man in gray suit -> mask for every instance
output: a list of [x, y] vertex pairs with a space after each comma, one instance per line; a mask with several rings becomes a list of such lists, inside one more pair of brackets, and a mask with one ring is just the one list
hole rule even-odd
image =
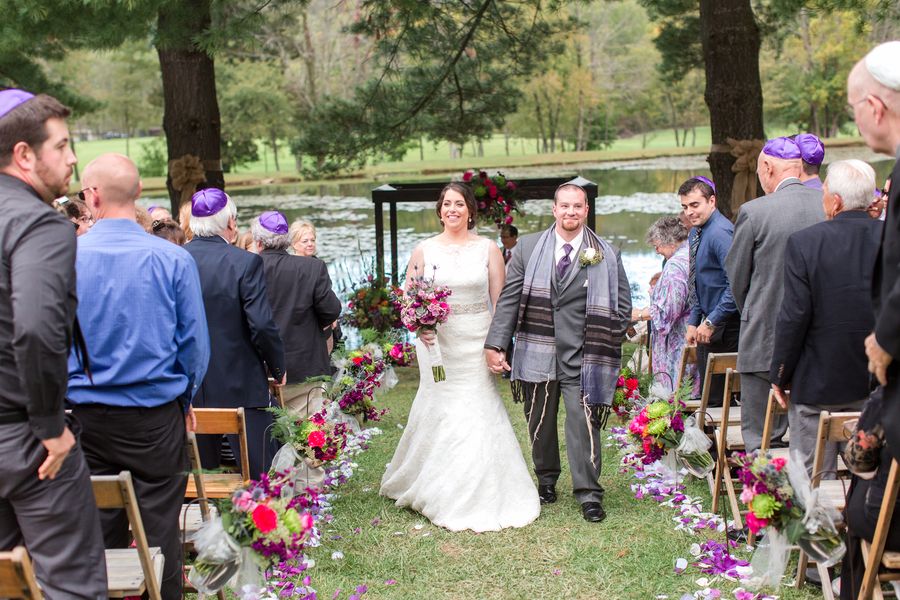
[[[748, 452], [760, 448], [768, 394], [771, 387], [769, 375], [774, 345], [776, 319], [782, 302], [784, 281], [784, 253], [787, 240], [792, 233], [823, 221], [822, 192], [803, 185], [799, 178], [802, 162], [800, 149], [791, 138], [775, 138], [767, 142], [758, 159], [757, 174], [766, 195], [749, 202], [741, 207], [735, 227], [734, 239], [726, 261], [726, 269], [735, 301], [741, 314], [740, 336], [737, 369], [741, 374], [741, 396], [742, 400], [741, 425], [744, 444]], [[787, 428], [786, 418], [779, 418], [773, 429], [772, 440], [780, 440]]]
[[[541, 503], [556, 502], [555, 485], [561, 471], [557, 423], [559, 400], [562, 395], [566, 411], [565, 436], [575, 498], [581, 503], [583, 517], [590, 522], [600, 522], [606, 517], [602, 507], [603, 489], [599, 482], [602, 421], [610, 406], [621, 361], [621, 341], [631, 313], [630, 286], [617, 252], [584, 225], [590, 208], [583, 188], [571, 183], [560, 186], [555, 194], [553, 210], [556, 223], [546, 231], [522, 237], [507, 268], [507, 280], [496, 307], [492, 324], [485, 342], [487, 364], [494, 374], [511, 370], [514, 398], [524, 400]], [[516, 354], [511, 368], [504, 353], [514, 333], [516, 337]]]

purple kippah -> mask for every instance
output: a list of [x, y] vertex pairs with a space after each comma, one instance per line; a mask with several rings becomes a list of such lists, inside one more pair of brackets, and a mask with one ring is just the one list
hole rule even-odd
[[694, 176], [693, 179], [700, 181], [710, 186], [714, 194], [716, 193], [716, 187], [713, 181], [703, 176]]
[[825, 150], [822, 142], [817, 136], [807, 133], [796, 135], [795, 140], [800, 150], [802, 159], [805, 162], [814, 165], [821, 165], [824, 159]]
[[768, 140], [762, 149], [762, 153], [774, 158], [790, 160], [801, 158], [801, 154], [800, 149], [795, 141], [786, 137], [779, 137]]
[[289, 228], [288, 223], [285, 217], [278, 211], [266, 211], [261, 214], [259, 218], [260, 225], [265, 229], [271, 232], [280, 235], [288, 234]]
[[148, 207], [147, 210], [148, 213], [152, 213], [152, 211], [158, 208], [159, 208], [159, 206], [154, 204]]
[[191, 201], [192, 205], [191, 215], [195, 217], [208, 217], [216, 214], [226, 206], [228, 201], [228, 197], [223, 190], [214, 188], [200, 190], [193, 194]]
[[18, 89], [8, 89], [0, 91], [0, 118], [1, 118], [18, 106], [26, 102], [34, 97], [34, 94]]

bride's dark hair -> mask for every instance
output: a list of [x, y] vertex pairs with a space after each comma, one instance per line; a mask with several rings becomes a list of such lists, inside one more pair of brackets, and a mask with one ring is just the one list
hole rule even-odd
[[441, 207], [447, 191], [452, 190], [462, 195], [466, 204], [469, 213], [468, 230], [474, 229], [477, 215], [477, 208], [474, 194], [471, 187], [461, 182], [451, 182], [442, 189], [435, 208], [438, 218], [441, 219]]

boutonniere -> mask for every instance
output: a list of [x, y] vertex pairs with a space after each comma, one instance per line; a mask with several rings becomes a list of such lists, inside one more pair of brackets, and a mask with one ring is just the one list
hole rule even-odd
[[599, 264], [604, 258], [602, 251], [593, 247], [589, 247], [582, 251], [579, 256], [579, 260], [582, 267], [585, 267]]

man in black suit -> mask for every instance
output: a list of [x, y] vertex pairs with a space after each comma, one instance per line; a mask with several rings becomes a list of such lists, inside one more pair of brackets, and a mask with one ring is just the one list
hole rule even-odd
[[900, 458], [900, 370], [897, 359], [900, 359], [900, 206], [900, 94], [900, 40], [879, 45], [854, 67], [848, 78], [848, 102], [853, 111], [855, 121], [868, 146], [875, 152], [898, 156], [893, 170], [882, 239], [873, 277], [872, 292], [875, 315], [874, 332], [865, 339], [866, 353], [869, 359], [869, 369], [884, 387], [884, 410], [882, 420], [888, 444], [895, 458]]
[[330, 359], [324, 329], [331, 335], [331, 324], [340, 316], [341, 302], [334, 293], [325, 263], [320, 259], [310, 256], [294, 256], [286, 253], [291, 244], [287, 219], [278, 211], [266, 211], [251, 222], [251, 232], [263, 262], [268, 294], [274, 317], [284, 343], [286, 364], [289, 377], [282, 393], [286, 407], [303, 414], [312, 414], [321, 408], [321, 383], [303, 383], [309, 378], [330, 374]]
[[[859, 411], [869, 391], [869, 377], [863, 342], [872, 329], [871, 274], [878, 248], [883, 223], [869, 217], [867, 210], [875, 184], [875, 172], [869, 165], [857, 159], [831, 163], [823, 188], [823, 207], [827, 220], [794, 233], [787, 240], [784, 259], [784, 294], [777, 323], [770, 377], [776, 398], [785, 406], [784, 390], [791, 387], [791, 400], [788, 414], [791, 451], [798, 450], [811, 475], [820, 411]], [[824, 465], [825, 477], [836, 468], [838, 444], [829, 444]]]
[[[231, 243], [237, 233], [235, 204], [223, 191], [212, 188], [198, 191], [192, 198], [192, 215], [190, 225], [195, 237], [184, 247], [195, 259], [199, 272], [210, 337], [211, 355], [207, 373], [192, 405], [199, 408], [245, 408], [250, 473], [253, 478], [268, 470], [275, 448], [267, 429], [273, 421], [273, 415], [264, 409], [272, 405], [267, 376], [271, 375], [281, 386], [286, 380], [283, 344], [274, 320], [268, 299], [262, 259], [258, 256], [235, 247]], [[198, 440], [203, 468], [219, 467], [221, 445], [218, 436], [200, 436]], [[236, 436], [229, 438], [235, 456], [239, 456]]]

